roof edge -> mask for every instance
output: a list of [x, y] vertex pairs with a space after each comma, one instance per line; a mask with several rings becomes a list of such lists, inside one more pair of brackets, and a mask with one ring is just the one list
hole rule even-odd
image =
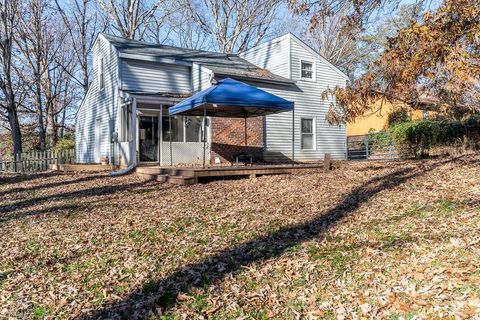
[[296, 83], [295, 81], [287, 79], [284, 81], [282, 80], [268, 79], [256, 77], [250, 77], [238, 75], [233, 74], [219, 73], [212, 72], [214, 78], [217, 76], [224, 78], [241, 79], [239, 80], [247, 81], [251, 81], [265, 83], [276, 84], [285, 86], [286, 85], [295, 85]]
[[288, 34], [290, 38], [297, 42], [299, 44], [305, 49], [329, 65], [329, 67], [336, 71], [337, 73], [343, 77], [347, 80], [347, 81], [351, 79], [342, 71], [336, 66], [311, 47], [297, 36], [290, 32]]

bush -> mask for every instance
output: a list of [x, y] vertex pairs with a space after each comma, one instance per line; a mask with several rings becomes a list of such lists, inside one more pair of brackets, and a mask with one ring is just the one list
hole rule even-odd
[[67, 136], [58, 140], [54, 150], [57, 152], [65, 151], [70, 150], [75, 148], [75, 140], [72, 138]]
[[410, 118], [407, 111], [403, 110], [392, 111], [388, 116], [387, 123], [388, 128], [402, 123], [409, 122], [410, 120]]
[[412, 157], [421, 158], [429, 156], [432, 148], [446, 146], [464, 150], [478, 150], [480, 141], [480, 116], [476, 115], [464, 121], [453, 121], [449, 122], [424, 120], [416, 122], [407, 122], [396, 125], [390, 128], [389, 132], [397, 150], [405, 157]]

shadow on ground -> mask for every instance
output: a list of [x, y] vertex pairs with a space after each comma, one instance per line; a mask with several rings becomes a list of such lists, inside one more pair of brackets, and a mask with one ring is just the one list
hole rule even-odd
[[[26, 187], [22, 187], [12, 188], [5, 191], [0, 191], [0, 197], [7, 196], [14, 193], [21, 192], [32, 192], [39, 191], [45, 189], [57, 187], [63, 185], [77, 184], [78, 183], [87, 182], [99, 179], [105, 178], [107, 176], [99, 174], [100, 175], [90, 175], [67, 181], [63, 180], [50, 183], [35, 185], [37, 186]], [[60, 173], [44, 173], [42, 174], [37, 174], [33, 175], [32, 174], [33, 178], [29, 176], [19, 176], [12, 180], [17, 183], [27, 181], [43, 178], [43, 179], [54, 176], [60, 175]]]
[[[78, 189], [62, 193], [56, 193], [49, 195], [42, 196], [25, 199], [11, 203], [0, 205], [0, 224], [9, 221], [22, 218], [27, 216], [36, 215], [44, 213], [55, 213], [83, 208], [85, 203], [84, 198], [96, 196], [104, 196], [134, 189], [145, 185], [148, 181], [139, 181], [120, 185], [116, 184], [101, 186], [85, 189]], [[98, 179], [115, 179], [112, 177], [107, 177], [104, 175], [94, 175], [73, 180], [62, 184], [72, 184], [91, 181]], [[51, 206], [47, 208], [38, 210], [29, 208], [37, 206], [50, 201], [63, 201], [68, 199], [69, 203], [58, 206]], [[60, 185], [56, 182], [51, 184], [47, 184], [47, 186], [54, 187]], [[44, 186], [40, 186], [37, 188], [44, 188]], [[36, 188], [32, 186], [32, 190]]]
[[228, 275], [239, 271], [242, 267], [265, 260], [277, 257], [293, 246], [322, 236], [328, 228], [354, 212], [359, 206], [379, 193], [396, 187], [413, 178], [421, 176], [430, 171], [451, 162], [461, 161], [462, 156], [452, 159], [430, 163], [419, 162], [415, 168], [400, 168], [388, 174], [375, 177], [354, 189], [348, 194], [334, 207], [322, 215], [304, 223], [286, 227], [270, 234], [236, 246], [212, 256], [207, 257], [201, 261], [181, 267], [166, 277], [158, 280], [155, 284], [156, 292], [149, 295], [143, 295], [141, 289], [132, 293], [119, 302], [103, 305], [100, 309], [87, 314], [82, 318], [146, 318], [149, 310], [161, 308], [163, 313], [177, 304], [177, 295], [181, 292], [186, 292], [201, 285], [201, 280], [220, 281]]

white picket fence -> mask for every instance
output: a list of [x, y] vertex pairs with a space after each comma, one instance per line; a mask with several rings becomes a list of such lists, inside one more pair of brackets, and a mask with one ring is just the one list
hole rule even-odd
[[0, 172], [7, 172], [24, 173], [39, 172], [48, 170], [50, 164], [57, 164], [74, 163], [75, 159], [75, 149], [56, 152], [52, 150], [42, 151], [35, 151], [18, 154], [11, 156], [5, 156], [0, 159]]

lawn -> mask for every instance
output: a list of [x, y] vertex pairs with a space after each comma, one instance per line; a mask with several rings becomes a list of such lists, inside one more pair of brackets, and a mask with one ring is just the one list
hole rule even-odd
[[230, 319], [337, 319], [362, 318], [407, 319], [444, 317], [469, 318], [480, 315], [480, 155], [468, 155], [463, 157], [407, 162], [350, 162], [329, 173], [317, 170], [288, 175], [259, 177], [254, 179], [220, 181], [184, 187], [143, 181], [134, 174], [120, 177], [109, 177], [103, 174], [69, 174], [47, 173], [20, 177], [0, 176], [0, 318], [79, 318]]

